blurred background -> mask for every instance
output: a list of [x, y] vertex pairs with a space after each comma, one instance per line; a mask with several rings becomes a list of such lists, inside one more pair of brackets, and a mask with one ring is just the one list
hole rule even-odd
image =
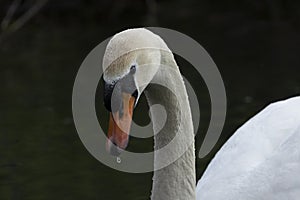
[[[0, 119], [0, 200], [37, 199], [107, 199], [112, 200], [121, 198], [133, 200], [148, 199], [151, 193], [152, 173], [138, 174], [128, 174], [111, 169], [102, 164], [91, 156], [80, 141], [73, 122], [71, 106], [72, 88], [76, 74], [83, 60], [92, 49], [102, 41], [118, 32], [128, 28], [148, 26], [159, 26], [177, 30], [192, 37], [207, 50], [217, 65], [223, 77], [227, 93], [228, 103], [227, 119], [220, 139], [213, 152], [203, 159], [197, 158], [197, 179], [199, 179], [209, 161], [220, 147], [240, 125], [271, 102], [300, 94], [300, 55], [300, 2], [295, 0], [230, 0], [226, 1], [216, 0], [89, 0], [1, 0], [0, 5]], [[210, 112], [210, 100], [204, 81], [199, 77], [193, 77], [192, 68], [184, 59], [177, 57], [178, 62], [184, 75], [189, 78], [200, 100], [201, 121], [196, 140], [197, 151], [199, 149], [209, 122]], [[96, 101], [98, 106], [98, 117], [101, 124], [106, 128], [108, 113], [103, 109], [100, 82]], [[151, 138], [145, 141], [133, 140], [138, 151], [151, 151], [153, 145]], [[141, 108], [137, 108], [134, 120], [139, 124], [148, 123], [142, 120], [144, 116]], [[141, 107], [148, 107], [142, 98]], [[130, 150], [135, 151], [134, 145], [130, 145]]]

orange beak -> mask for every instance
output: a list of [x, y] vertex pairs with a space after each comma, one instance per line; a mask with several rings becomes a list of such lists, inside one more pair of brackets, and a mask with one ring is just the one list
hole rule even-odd
[[133, 112], [135, 101], [135, 97], [134, 97], [130, 94], [126, 93], [122, 93], [122, 104], [123, 104], [122, 108], [123, 110], [121, 112], [124, 114], [120, 114], [120, 109], [118, 112], [110, 113], [110, 115], [108, 133], [107, 147], [107, 151], [112, 155], [116, 156], [120, 154], [122, 149], [124, 150], [127, 146], [128, 145], [129, 135], [132, 119]]

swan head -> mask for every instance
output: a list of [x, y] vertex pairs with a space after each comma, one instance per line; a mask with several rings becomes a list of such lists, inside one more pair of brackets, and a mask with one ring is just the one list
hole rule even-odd
[[160, 64], [161, 50], [170, 51], [160, 37], [146, 29], [140, 28], [136, 29], [130, 29], [116, 34], [108, 43], [103, 59], [103, 63], [104, 97], [104, 104], [106, 108], [110, 113], [107, 147], [108, 152], [113, 155], [118, 155], [121, 151], [127, 147], [134, 108], [141, 94], [148, 84], [152, 79], [157, 71]]

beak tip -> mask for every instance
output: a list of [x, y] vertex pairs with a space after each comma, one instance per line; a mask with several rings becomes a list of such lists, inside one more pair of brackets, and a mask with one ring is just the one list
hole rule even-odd
[[122, 146], [118, 145], [114, 142], [112, 142], [112, 138], [108, 139], [107, 142], [106, 149], [109, 154], [113, 156], [119, 156], [123, 150], [127, 147], [127, 142], [123, 145]]

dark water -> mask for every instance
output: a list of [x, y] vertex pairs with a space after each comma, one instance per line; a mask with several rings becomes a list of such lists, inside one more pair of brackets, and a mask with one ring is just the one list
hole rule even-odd
[[[151, 189], [152, 173], [138, 174], [130, 174], [116, 171], [107, 167], [100, 163], [90, 155], [82, 144], [77, 134], [73, 123], [71, 107], [72, 88], [75, 77], [81, 63], [90, 50], [103, 40], [117, 32], [128, 27], [139, 26], [150, 23], [146, 21], [130, 17], [123, 19], [112, 19], [112, 22], [84, 23], [71, 20], [66, 22], [43, 20], [28, 24], [19, 31], [13, 34], [0, 44], [0, 152], [0, 199], [131, 199], [136, 200], [149, 198]], [[197, 159], [197, 178], [199, 179], [209, 161], [220, 146], [239, 126], [269, 103], [281, 99], [300, 94], [300, 55], [300, 28], [288, 20], [270, 21], [247, 17], [240, 13], [235, 14], [213, 15], [209, 18], [201, 19], [201, 13], [196, 12], [199, 7], [181, 10], [177, 15], [172, 17], [168, 12], [169, 7], [166, 1], [161, 5], [166, 13], [153, 24], [177, 30], [191, 36], [206, 48], [218, 66], [225, 83], [228, 99], [228, 111], [225, 127], [220, 140], [214, 151], [204, 159]], [[193, 82], [200, 83], [197, 89], [203, 98], [200, 104], [203, 117], [200, 126], [199, 135], [195, 138], [198, 150], [207, 127], [210, 114], [210, 102], [203, 80], [194, 79]], [[137, 121], [143, 116], [143, 112], [137, 111], [135, 117]], [[107, 114], [99, 107], [98, 112], [104, 112], [103, 122], [107, 118]], [[134, 142], [138, 148], [144, 146], [145, 143]], [[179, 65], [188, 64], [178, 57]], [[189, 75], [189, 70], [183, 70], [184, 74]], [[149, 150], [153, 147], [148, 145], [145, 149]], [[173, 5], [173, 9], [181, 6]], [[150, 140], [146, 144], [152, 144]]]

